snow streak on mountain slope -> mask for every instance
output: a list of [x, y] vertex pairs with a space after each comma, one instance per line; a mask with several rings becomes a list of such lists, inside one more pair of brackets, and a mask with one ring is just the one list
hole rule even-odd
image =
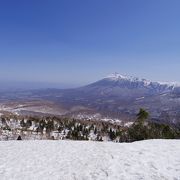
[[0, 147], [1, 151], [0, 156], [0, 176], [1, 180], [51, 180], [118, 180], [140, 180], [138, 179], [147, 180], [180, 180], [180, 158], [179, 154], [180, 150], [180, 141], [176, 140], [149, 140], [129, 144], [123, 143], [124, 144], [107, 143], [68, 141], [14, 141], [0, 142]]

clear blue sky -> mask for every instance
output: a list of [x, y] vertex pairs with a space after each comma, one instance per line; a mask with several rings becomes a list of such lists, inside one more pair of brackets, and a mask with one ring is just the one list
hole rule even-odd
[[180, 0], [26, 0], [6, 0], [0, 2], [0, 81], [29, 82], [42, 82], [75, 84], [80, 85], [95, 81], [105, 76], [110, 73], [115, 72], [142, 77], [153, 80], [166, 81], [180, 81]]

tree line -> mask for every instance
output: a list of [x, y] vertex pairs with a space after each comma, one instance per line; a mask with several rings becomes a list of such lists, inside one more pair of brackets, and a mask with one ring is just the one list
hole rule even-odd
[[[93, 120], [80, 120], [68, 118], [56, 117], [57, 116], [51, 117], [41, 117], [35, 116], [23, 117], [15, 116], [11, 117], [3, 116], [0, 119], [1, 120], [0, 135], [1, 135], [3, 131], [18, 131], [17, 136], [17, 140], [26, 139], [27, 133], [36, 135], [44, 138], [45, 139], [59, 139], [82, 140], [104, 141], [125, 142], [131, 142], [140, 140], [151, 139], [171, 139], [180, 138], [180, 130], [170, 126], [166, 124], [162, 124], [153, 122], [150, 119], [149, 113], [145, 109], [140, 109], [136, 117], [135, 121], [130, 127], [126, 127], [106, 122]], [[10, 121], [14, 121], [14, 124], [16, 124], [16, 128], [10, 125]]]

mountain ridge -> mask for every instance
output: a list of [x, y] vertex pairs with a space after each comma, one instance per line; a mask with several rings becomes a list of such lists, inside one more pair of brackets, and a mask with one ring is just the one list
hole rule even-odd
[[[118, 90], [121, 94], [121, 95], [130, 91], [129, 93], [129, 97], [134, 96], [136, 96], [136, 98], [140, 98], [138, 96], [144, 95], [143, 96], [155, 95], [159, 94], [172, 92], [176, 89], [180, 88], [180, 86], [177, 85], [179, 84], [171, 83], [163, 83], [150, 81], [145, 79], [141, 79], [136, 77], [130, 76], [125, 76], [118, 73], [114, 73], [94, 83], [89, 84], [89, 85], [78, 88], [78, 89], [88, 91], [88, 89], [92, 91], [97, 91], [102, 94], [102, 91], [106, 91], [108, 90], [115, 95], [115, 94], [119, 96]], [[113, 91], [113, 90], [117, 92], [116, 93], [114, 92]], [[128, 94], [125, 95], [128, 96]]]

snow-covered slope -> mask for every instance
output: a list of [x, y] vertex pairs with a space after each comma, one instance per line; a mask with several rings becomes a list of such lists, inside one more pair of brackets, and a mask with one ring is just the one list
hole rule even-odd
[[118, 86], [122, 88], [127, 88], [134, 89], [145, 88], [146, 90], [150, 90], [149, 93], [158, 93], [169, 92], [173, 90], [174, 90], [174, 88], [179, 86], [178, 83], [158, 82], [154, 82], [149, 80], [143, 79], [136, 77], [124, 75], [122, 75], [118, 73], [113, 73], [103, 79], [105, 81], [107, 81], [116, 82], [116, 86]]
[[81, 88], [86, 94], [88, 91], [88, 95], [90, 94], [94, 94], [97, 96], [101, 95], [102, 96], [110, 97], [115, 96], [118, 98], [127, 99], [131, 98], [133, 99], [138, 98], [144, 96], [155, 96], [164, 93], [169, 93], [173, 91], [174, 91], [174, 89], [178, 87], [178, 85], [173, 83], [163, 83], [150, 81], [148, 80], [135, 77], [122, 75], [117, 73], [114, 73], [98, 81], [87, 86]]
[[179, 154], [180, 150], [180, 140], [149, 140], [129, 144], [123, 143], [124, 144], [107, 143], [68, 141], [14, 141], [0, 142], [0, 179], [3, 180], [77, 180], [154, 180], [180, 180], [180, 158]]
[[164, 85], [168, 88], [169, 86], [169, 88], [180, 87], [180, 83], [176, 82], [155, 82], [142, 78], [143, 79], [136, 77], [132, 76], [122, 75], [116, 72], [114, 73], [113, 73], [104, 78], [104, 79], [108, 79], [114, 81], [123, 81], [121, 80], [132, 82], [140, 82], [144, 84], [144, 86], [148, 86], [152, 84], [160, 85]]

